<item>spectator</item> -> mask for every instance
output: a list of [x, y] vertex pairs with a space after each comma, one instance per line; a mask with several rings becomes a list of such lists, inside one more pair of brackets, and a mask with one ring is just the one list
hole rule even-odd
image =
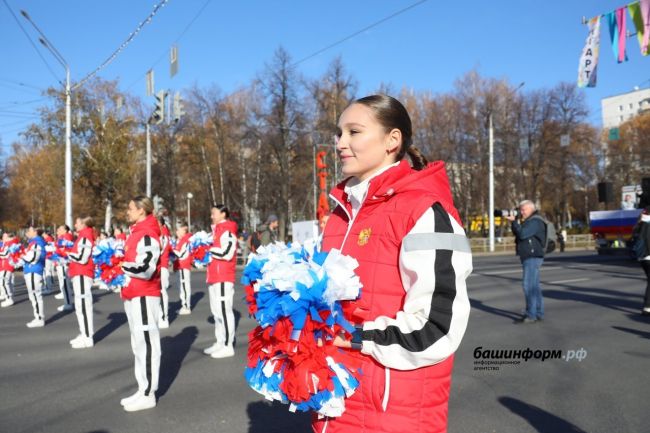
[[638, 244], [637, 257], [646, 276], [646, 287], [642, 312], [643, 315], [650, 315], [650, 206], [645, 208], [640, 217], [639, 222], [635, 228], [636, 240]]
[[264, 225], [258, 227], [258, 231], [260, 234], [260, 245], [264, 246], [277, 241], [278, 237], [277, 228], [278, 230], [279, 222], [278, 217], [274, 214], [270, 214], [267, 219]]
[[517, 322], [527, 324], [543, 320], [544, 312], [543, 299], [540, 284], [540, 269], [544, 259], [544, 246], [546, 242], [546, 226], [543, 218], [539, 215], [533, 202], [529, 200], [520, 202], [519, 209], [520, 219], [516, 220], [514, 215], [506, 216], [508, 220], [512, 222], [512, 230], [516, 238], [516, 246], [517, 254], [520, 258], [523, 268], [523, 277], [522, 281], [526, 304], [526, 314]]

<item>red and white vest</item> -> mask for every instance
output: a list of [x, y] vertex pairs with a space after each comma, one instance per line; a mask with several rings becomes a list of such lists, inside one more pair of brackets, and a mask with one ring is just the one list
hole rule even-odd
[[[345, 318], [357, 325], [384, 315], [395, 319], [397, 312], [402, 310], [406, 294], [401, 281], [399, 266], [399, 254], [402, 241], [425, 211], [437, 202], [460, 223], [460, 219], [454, 206], [443, 162], [432, 163], [420, 171], [413, 170], [405, 160], [398, 165], [387, 170], [371, 180], [365, 200], [353, 221], [346, 238], [352, 210], [344, 190], [345, 181], [335, 187], [330, 194], [339, 204], [331, 214], [323, 233], [323, 252], [335, 248], [358, 260], [360, 266], [355, 270], [363, 284], [360, 299], [344, 303]], [[346, 410], [340, 418], [313, 419], [313, 431], [321, 433], [327, 421], [326, 433], [394, 432], [425, 433], [443, 433], [447, 431], [447, 407], [453, 363], [453, 355], [435, 365], [407, 371], [388, 370], [373, 358], [355, 350], [348, 351], [362, 360], [361, 384], [356, 393], [346, 400]], [[385, 412], [382, 406], [384, 395], [388, 392], [389, 399]], [[391, 383], [386, 383], [387, 372]]]
[[237, 242], [236, 238], [237, 232], [237, 226], [236, 222], [230, 220], [226, 220], [214, 226], [213, 237], [213, 247], [225, 247], [220, 244], [221, 238], [224, 232], [229, 231], [233, 236], [233, 242], [230, 248], [233, 248], [233, 254], [231, 259], [227, 260], [220, 260], [212, 257], [207, 269], [207, 275], [206, 280], [209, 285], [222, 282], [235, 282], [236, 264], [237, 259], [236, 254]]

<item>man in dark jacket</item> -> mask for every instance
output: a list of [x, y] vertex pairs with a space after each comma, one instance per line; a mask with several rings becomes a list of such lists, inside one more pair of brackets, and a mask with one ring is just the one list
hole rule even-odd
[[274, 242], [277, 240], [277, 229], [279, 224], [278, 217], [274, 214], [270, 214], [267, 218], [265, 225], [258, 227], [258, 230], [261, 234], [261, 245], [264, 246]]
[[546, 225], [543, 219], [538, 213], [534, 203], [529, 200], [521, 201], [519, 206], [520, 220], [516, 220], [514, 216], [505, 217], [512, 222], [512, 230], [516, 238], [516, 246], [517, 254], [520, 258], [523, 268], [523, 287], [526, 303], [526, 313], [518, 323], [534, 323], [543, 319], [544, 313], [543, 301], [540, 283], [540, 270], [544, 257], [544, 246], [546, 242]]

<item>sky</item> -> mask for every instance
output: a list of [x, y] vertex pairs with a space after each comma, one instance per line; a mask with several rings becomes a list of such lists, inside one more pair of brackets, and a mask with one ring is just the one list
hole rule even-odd
[[[261, 72], [280, 45], [298, 61], [411, 5], [416, 6], [297, 65], [298, 71], [307, 78], [319, 78], [335, 57], [340, 56], [347, 69], [359, 82], [358, 97], [373, 92], [382, 83], [391, 83], [396, 90], [404, 87], [435, 93], [452, 92], [455, 80], [474, 68], [483, 76], [508, 79], [514, 86], [525, 81], [523, 92], [549, 88], [562, 81], [576, 82], [579, 59], [588, 32], [581, 18], [607, 13], [625, 4], [622, 0], [534, 0], [444, 2], [439, 0], [330, 0], [326, 1], [254, 0], [223, 1], [213, 0], [169, 0], [113, 62], [98, 73], [104, 79], [119, 79], [121, 89], [153, 102], [153, 97], [146, 97], [145, 73], [153, 67], [155, 73], [155, 86], [181, 92], [192, 85], [217, 86], [227, 93], [245, 86]], [[56, 0], [0, 0], [0, 145], [4, 157], [11, 153], [10, 145], [30, 122], [37, 120], [35, 109], [44, 102], [41, 91], [65, 80], [65, 70], [39, 42], [37, 33], [18, 11], [25, 10], [69, 65], [73, 82], [80, 80], [100, 65], [120, 46], [161, 0]], [[601, 126], [600, 99], [650, 85], [650, 56], [642, 57], [635, 37], [628, 38], [628, 62], [617, 65], [609, 41], [607, 28], [603, 20], [597, 87], [584, 90], [591, 113], [588, 121]], [[172, 79], [169, 74], [169, 49], [174, 43], [179, 47], [179, 73]], [[38, 48], [33, 47], [7, 6], [11, 9]]]

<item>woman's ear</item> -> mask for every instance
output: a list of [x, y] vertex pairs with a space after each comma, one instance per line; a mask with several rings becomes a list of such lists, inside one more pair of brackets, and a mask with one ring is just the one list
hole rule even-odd
[[400, 146], [402, 142], [402, 134], [400, 130], [394, 127], [388, 134], [388, 138], [386, 144], [386, 154], [394, 153], [398, 152]]

